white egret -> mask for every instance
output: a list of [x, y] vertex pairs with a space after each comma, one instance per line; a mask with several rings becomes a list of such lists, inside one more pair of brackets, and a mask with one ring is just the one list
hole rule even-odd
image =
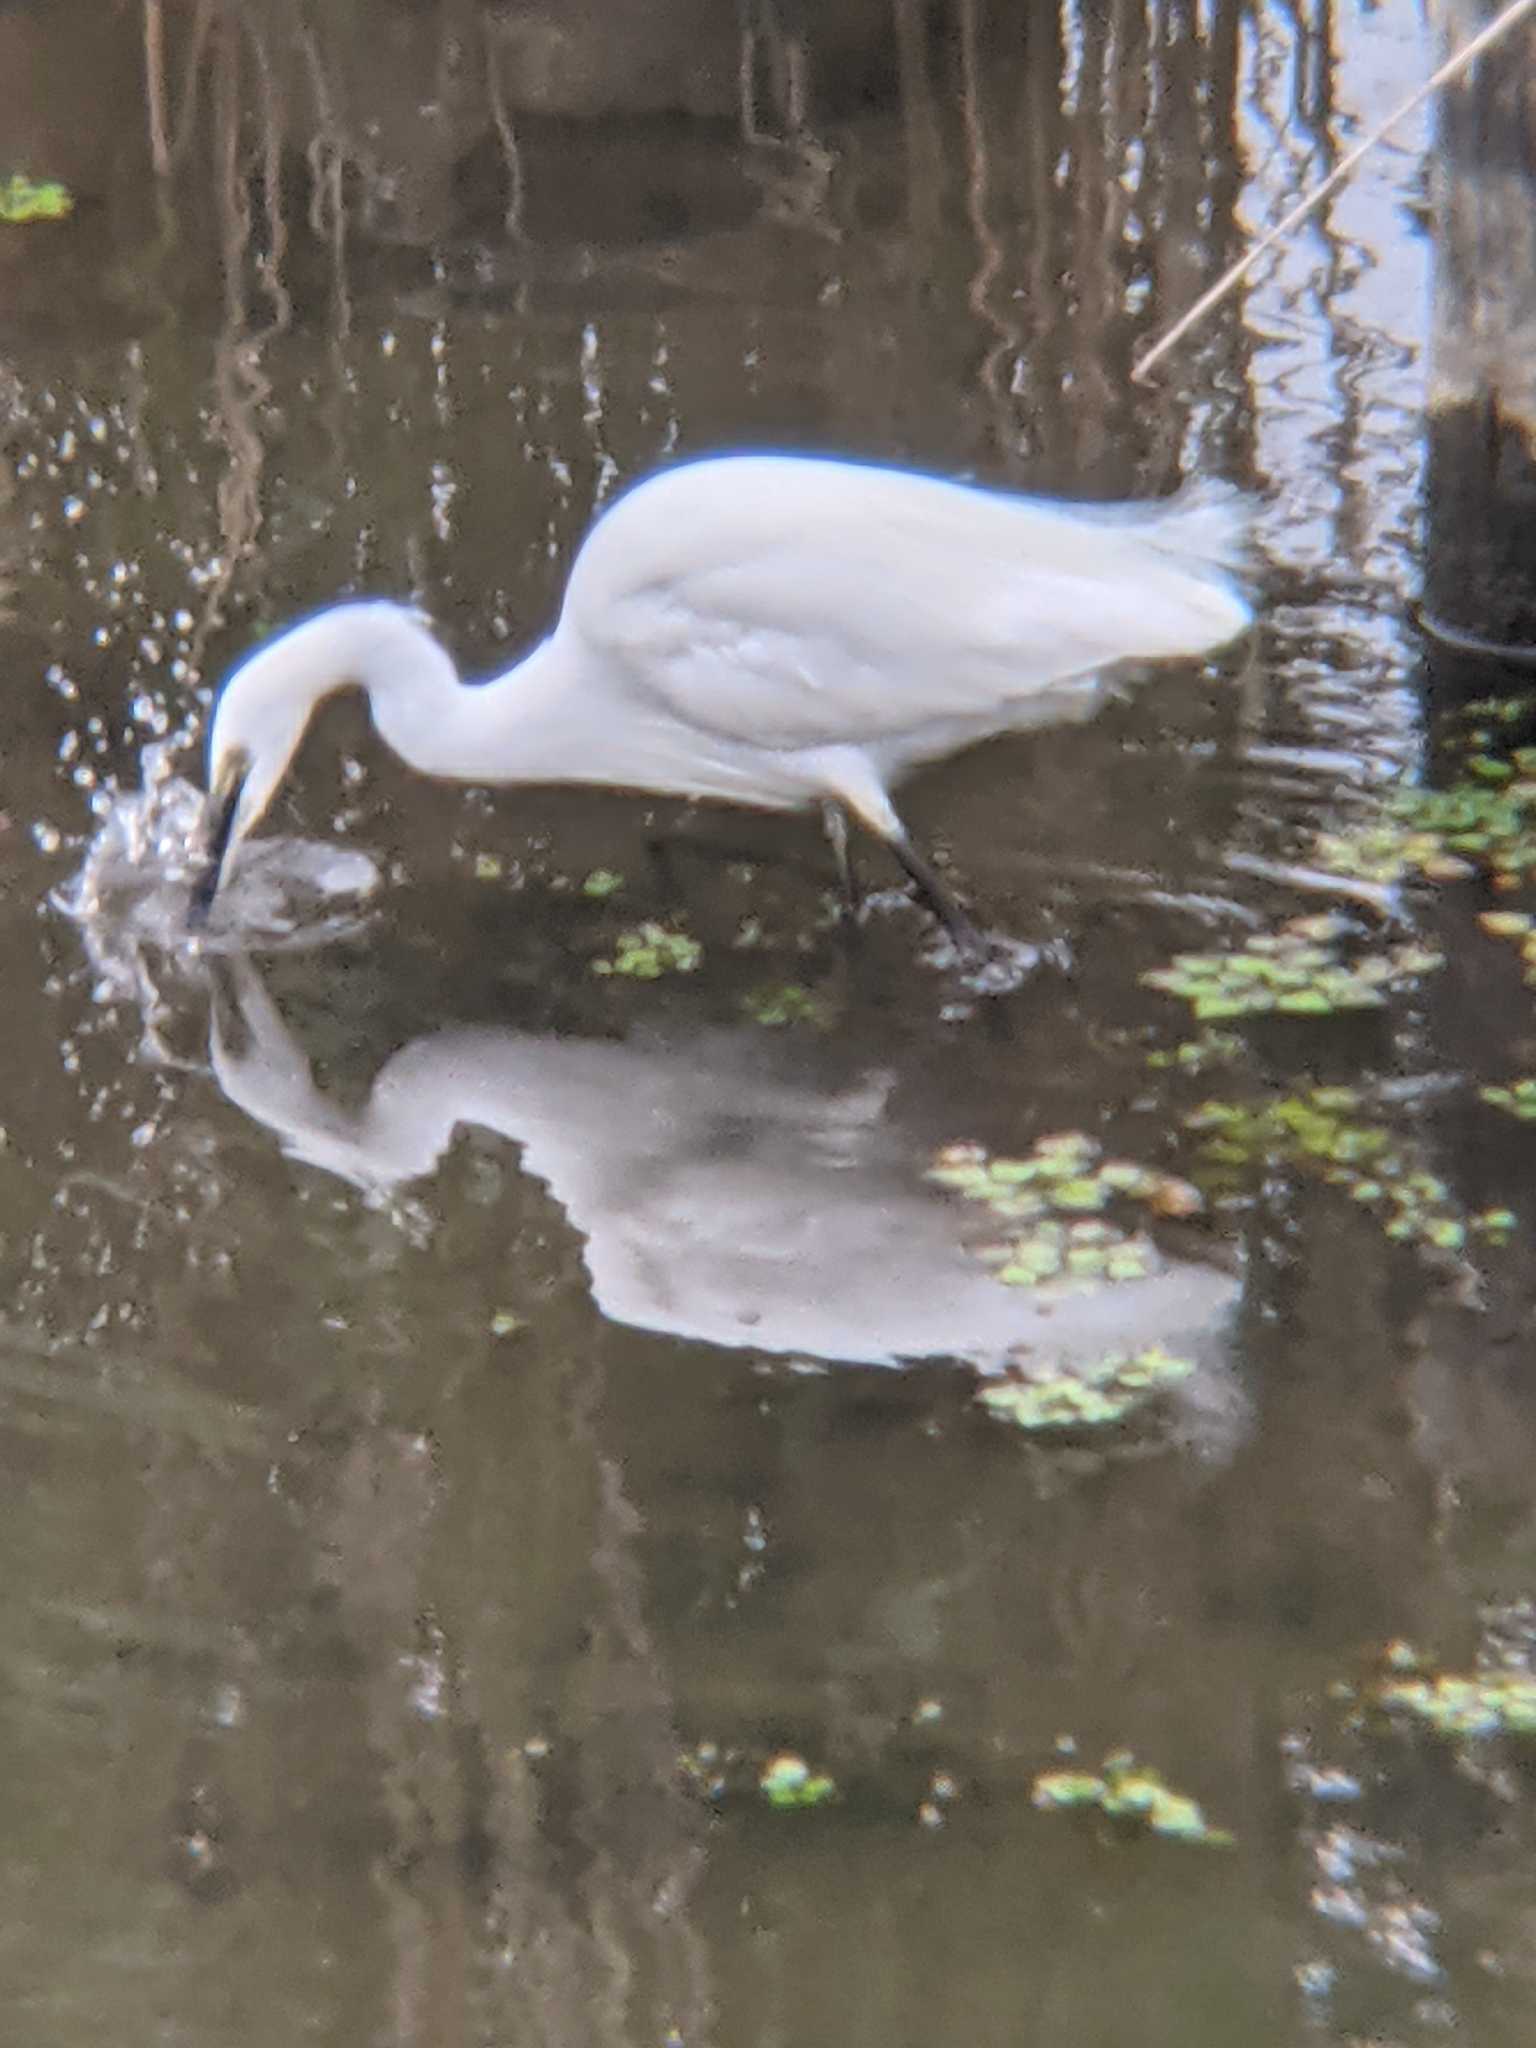
[[351, 601], [320, 612], [263, 645], [228, 677], [209, 734], [208, 864], [195, 893], [199, 912], [211, 904], [231, 853], [266, 813], [320, 700], [350, 685], [365, 691], [379, 735], [408, 765], [431, 776], [489, 784], [580, 782], [786, 811], [820, 804], [846, 889], [848, 817], [884, 840], [967, 952], [979, 944], [965, 913], [910, 841], [888, 791], [915, 768], [1000, 732], [1084, 719], [1098, 709], [1124, 663], [1203, 655], [1243, 633], [1252, 614], [1235, 580], [1248, 518], [1236, 491], [1211, 485], [1145, 504], [1069, 505], [964, 485], [924, 474], [832, 459], [747, 455], [704, 459], [660, 472], [625, 493], [595, 522], [573, 562], [554, 632], [505, 674], [469, 687], [419, 614], [389, 601]]

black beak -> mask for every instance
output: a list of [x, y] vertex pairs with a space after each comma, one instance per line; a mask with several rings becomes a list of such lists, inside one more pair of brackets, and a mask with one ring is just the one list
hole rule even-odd
[[248, 771], [248, 764], [243, 757], [235, 757], [224, 770], [210, 794], [204, 816], [204, 830], [208, 850], [206, 862], [192, 887], [189, 923], [194, 929], [205, 922], [222, 880], [240, 801]]

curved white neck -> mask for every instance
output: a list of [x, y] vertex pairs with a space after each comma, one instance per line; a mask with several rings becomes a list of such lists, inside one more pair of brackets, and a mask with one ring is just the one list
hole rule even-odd
[[411, 767], [426, 775], [466, 781], [506, 782], [568, 779], [583, 757], [583, 701], [571, 636], [552, 636], [513, 668], [483, 683], [463, 684], [451, 658], [418, 614], [392, 602], [363, 600], [341, 604], [319, 613], [257, 649], [231, 677], [220, 696], [210, 737], [211, 771], [225, 753], [239, 750], [252, 764], [248, 816], [259, 815], [290, 762], [314, 711], [325, 698], [346, 687], [362, 688], [380, 737]]
[[413, 769], [436, 778], [491, 784], [582, 782], [739, 799], [744, 782], [753, 801], [760, 793], [739, 747], [679, 721], [643, 695], [615, 685], [602, 656], [589, 649], [579, 633], [563, 625], [511, 669], [481, 684], [462, 683], [452, 660], [416, 613], [394, 603], [365, 600], [342, 604], [310, 618], [258, 649], [229, 678], [217, 704], [209, 738], [210, 790], [225, 786], [232, 771], [243, 777], [232, 845], [262, 818], [302, 740], [314, 710], [328, 695], [352, 685], [366, 692], [374, 725], [385, 743]]
[[512, 668], [480, 684], [461, 681], [447, 652], [407, 614], [397, 614], [405, 630], [372, 639], [354, 673], [367, 695], [374, 724], [384, 742], [414, 770], [438, 778], [491, 783], [567, 780], [580, 754], [580, 703], [574, 688], [578, 670], [567, 645], [552, 637], [532, 650]]
[[477, 685], [460, 683], [450, 658], [412, 615], [391, 607], [394, 622], [359, 639], [350, 675], [366, 689], [378, 734], [409, 766], [429, 776], [488, 784], [579, 783], [736, 798], [743, 778], [731, 745], [684, 725], [637, 694], [613, 686], [602, 659], [586, 647], [580, 635], [563, 625], [509, 670]]

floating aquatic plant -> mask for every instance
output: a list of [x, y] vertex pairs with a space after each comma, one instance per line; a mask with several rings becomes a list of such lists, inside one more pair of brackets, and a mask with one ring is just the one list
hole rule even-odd
[[63, 183], [52, 180], [34, 181], [20, 173], [0, 179], [0, 224], [24, 224], [41, 220], [57, 220], [68, 216], [73, 211], [74, 199]]
[[1400, 1640], [1386, 1645], [1380, 1657], [1386, 1673], [1361, 1685], [1341, 1683], [1331, 1688], [1336, 1696], [1415, 1723], [1448, 1740], [1472, 1740], [1504, 1735], [1536, 1736], [1536, 1676], [1526, 1669], [1497, 1666], [1466, 1673], [1432, 1671], [1428, 1658], [1411, 1644]]
[[790, 1751], [768, 1758], [758, 1777], [758, 1788], [764, 1799], [775, 1808], [790, 1809], [820, 1805], [833, 1798], [837, 1789], [835, 1781], [830, 1775], [813, 1772], [803, 1757]]
[[749, 1017], [765, 1027], [778, 1028], [800, 1023], [822, 1026], [826, 1021], [825, 1007], [812, 992], [796, 983], [754, 991], [742, 999], [742, 1008]]
[[756, 1766], [741, 1750], [706, 1740], [678, 1755], [678, 1766], [685, 1783], [716, 1806], [741, 1795], [754, 1793], [768, 1804], [782, 1811], [823, 1805], [839, 1796], [837, 1783], [830, 1774], [814, 1770], [802, 1755], [788, 1750], [771, 1754]]
[[1243, 1040], [1234, 1033], [1206, 1027], [1193, 1037], [1166, 1048], [1157, 1048], [1146, 1054], [1146, 1064], [1154, 1069], [1196, 1073], [1233, 1060], [1244, 1050]]
[[1466, 1739], [1506, 1734], [1536, 1736], [1536, 1676], [1519, 1671], [1494, 1671], [1486, 1673], [1454, 1674], [1394, 1678], [1379, 1685], [1373, 1695], [1375, 1704], [1389, 1713], [1413, 1719], [1442, 1737]]
[[1510, 941], [1518, 945], [1524, 970], [1524, 980], [1528, 986], [1536, 986], [1536, 918], [1527, 913], [1507, 912], [1484, 912], [1478, 918], [1479, 926], [1490, 936]]
[[1032, 1219], [1053, 1211], [1104, 1211], [1118, 1198], [1140, 1203], [1162, 1215], [1189, 1216], [1202, 1206], [1198, 1190], [1182, 1179], [1125, 1159], [1105, 1158], [1099, 1142], [1080, 1130], [1043, 1135], [1023, 1157], [992, 1157], [979, 1145], [961, 1142], [940, 1149], [926, 1177], [982, 1204], [998, 1217]]
[[1295, 1016], [1322, 1016], [1383, 1005], [1388, 988], [1441, 965], [1440, 955], [1411, 943], [1346, 959], [1340, 945], [1351, 927], [1333, 913], [1291, 919], [1275, 933], [1251, 936], [1235, 951], [1178, 954], [1168, 965], [1142, 974], [1143, 984], [1188, 1001], [1197, 1022], [1218, 1022], [1271, 1012]]
[[[1461, 707], [1459, 717], [1465, 721], [1479, 720], [1506, 725], [1518, 724], [1530, 716], [1529, 700], [1520, 696], [1509, 697], [1489, 697], [1470, 701]], [[1490, 731], [1474, 726], [1464, 735], [1465, 745], [1487, 745], [1493, 736]]]
[[1032, 1803], [1043, 1810], [1096, 1809], [1115, 1820], [1129, 1823], [1157, 1836], [1211, 1846], [1230, 1846], [1234, 1838], [1228, 1831], [1211, 1825], [1197, 1801], [1172, 1790], [1157, 1771], [1137, 1762], [1131, 1753], [1123, 1750], [1106, 1758], [1099, 1773], [1056, 1771], [1035, 1778]]
[[1503, 1085], [1484, 1086], [1478, 1091], [1482, 1100], [1522, 1120], [1536, 1120], [1536, 1079], [1522, 1078]]
[[587, 874], [581, 885], [581, 894], [592, 901], [604, 901], [623, 889], [626, 880], [621, 873], [603, 868], [597, 868]]
[[1508, 1209], [1491, 1209], [1467, 1217], [1456, 1204], [1445, 1182], [1418, 1165], [1413, 1148], [1388, 1126], [1359, 1119], [1362, 1099], [1356, 1089], [1318, 1088], [1262, 1104], [1209, 1100], [1186, 1116], [1185, 1127], [1201, 1135], [1194, 1177], [1212, 1193], [1234, 1193], [1265, 1167], [1284, 1162], [1315, 1170], [1326, 1183], [1344, 1189], [1353, 1201], [1381, 1213], [1385, 1234], [1395, 1241], [1416, 1242], [1444, 1251], [1460, 1251], [1471, 1234], [1501, 1245], [1517, 1220]]
[[1135, 1353], [1110, 1354], [1091, 1366], [1046, 1378], [1014, 1377], [981, 1387], [976, 1399], [992, 1414], [1030, 1432], [1116, 1425], [1192, 1374], [1193, 1364], [1154, 1345]]
[[668, 973], [691, 973], [697, 969], [702, 959], [702, 947], [695, 939], [654, 922], [648, 922], [618, 935], [613, 958], [594, 960], [591, 971], [599, 976], [622, 975], [643, 980], [654, 980]]
[[1067, 1287], [1143, 1279], [1158, 1268], [1158, 1253], [1143, 1229], [1106, 1217], [1105, 1212], [1118, 1208], [1122, 1218], [1135, 1207], [1163, 1216], [1190, 1216], [1203, 1206], [1199, 1190], [1186, 1181], [1128, 1160], [1103, 1157], [1099, 1142], [1079, 1131], [1043, 1136], [1024, 1157], [992, 1157], [978, 1144], [951, 1144], [937, 1153], [926, 1177], [981, 1206], [998, 1221], [1026, 1226], [1003, 1240], [978, 1245], [977, 1253], [1005, 1284], [1037, 1287], [1050, 1283]]
[[1497, 888], [1513, 889], [1536, 873], [1536, 748], [1522, 746], [1507, 759], [1478, 754], [1468, 759], [1464, 776], [1444, 790], [1402, 789], [1387, 799], [1381, 818], [1345, 832], [1319, 834], [1313, 852], [1318, 864], [1334, 873], [1388, 884], [1415, 876], [1434, 881], [1461, 879], [1480, 871], [1488, 872]]

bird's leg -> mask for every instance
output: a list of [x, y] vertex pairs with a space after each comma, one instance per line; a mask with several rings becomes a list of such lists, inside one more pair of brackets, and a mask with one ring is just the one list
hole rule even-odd
[[861, 907], [861, 897], [858, 880], [850, 855], [848, 817], [843, 805], [828, 798], [822, 802], [821, 810], [824, 829], [832, 850], [841, 895], [844, 914], [849, 923], [856, 921]]
[[926, 902], [938, 916], [967, 966], [983, 965], [989, 956], [986, 942], [939, 873], [915, 848], [873, 764], [857, 748], [829, 749], [823, 763], [828, 772], [823, 800], [824, 812], [835, 803], [845, 820], [849, 813], [891, 849]]
[[984, 938], [936, 869], [913, 845], [904, 833], [888, 838], [887, 842], [923, 898], [938, 917], [968, 965], [977, 966], [986, 960], [988, 950]]

